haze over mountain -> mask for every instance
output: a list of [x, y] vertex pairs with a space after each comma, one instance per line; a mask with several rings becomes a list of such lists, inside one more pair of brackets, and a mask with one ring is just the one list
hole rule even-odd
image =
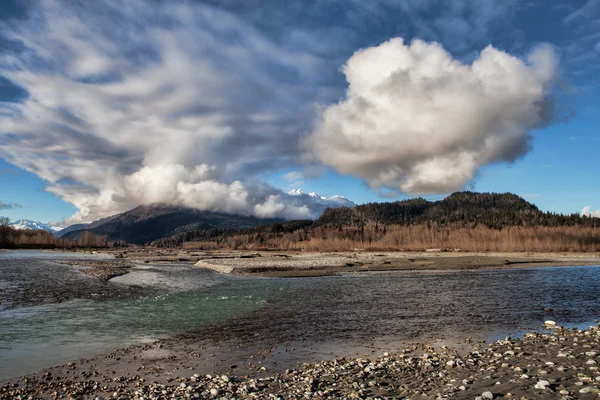
[[[137, 207], [127, 212], [99, 220], [89, 224], [78, 224], [67, 227], [58, 236], [67, 239], [75, 239], [84, 231], [88, 231], [98, 235], [105, 236], [111, 241], [123, 241], [134, 244], [143, 244], [181, 232], [216, 229], [245, 229], [260, 225], [265, 225], [285, 221], [280, 218], [258, 217], [249, 215], [198, 210], [190, 207], [163, 205], [148, 205]], [[295, 219], [318, 217], [328, 208], [343, 207], [354, 207], [355, 203], [341, 196], [333, 196], [329, 198], [313, 193], [306, 194], [297, 188], [284, 196], [289, 197], [288, 204], [298, 209], [308, 210]]]

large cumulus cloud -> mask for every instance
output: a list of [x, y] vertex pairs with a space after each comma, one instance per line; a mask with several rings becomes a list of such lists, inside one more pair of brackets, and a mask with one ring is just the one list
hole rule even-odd
[[412, 194], [445, 193], [462, 188], [474, 178], [479, 168], [491, 163], [514, 161], [528, 152], [531, 131], [548, 123], [552, 117], [553, 104], [549, 96], [557, 71], [557, 57], [550, 46], [537, 47], [523, 60], [488, 45], [470, 65], [454, 59], [440, 44], [415, 40], [409, 44], [397, 37], [378, 46], [359, 50], [342, 66], [348, 85], [346, 97], [338, 103], [325, 108], [313, 132], [306, 140], [307, 148], [318, 160], [342, 173], [362, 177], [374, 188], [387, 188]]

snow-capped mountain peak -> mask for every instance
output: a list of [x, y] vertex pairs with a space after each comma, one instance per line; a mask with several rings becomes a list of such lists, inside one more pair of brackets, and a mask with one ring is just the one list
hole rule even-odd
[[326, 198], [327, 197], [321, 196], [315, 192], [306, 193], [304, 192], [300, 189], [294, 189], [288, 192], [288, 194], [292, 196], [301, 196], [306, 195], [314, 198], [321, 199], [325, 200]]
[[25, 219], [19, 219], [11, 222], [9, 226], [14, 229], [21, 230], [29, 229], [36, 230], [43, 230], [51, 232], [55, 232], [60, 230], [60, 228], [52, 227], [42, 222]]
[[336, 195], [328, 198], [320, 195], [315, 192], [306, 193], [299, 189], [294, 189], [288, 192], [288, 195], [298, 198], [293, 202], [297, 206], [307, 206], [316, 217], [320, 216], [326, 208], [347, 207], [354, 207], [356, 204], [350, 200], [342, 196]]

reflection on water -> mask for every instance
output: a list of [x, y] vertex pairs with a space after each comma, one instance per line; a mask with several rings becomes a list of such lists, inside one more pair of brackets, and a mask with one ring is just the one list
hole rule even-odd
[[[343, 341], [348, 343], [386, 338], [398, 339], [513, 331], [521, 327], [538, 327], [546, 319], [554, 319], [564, 324], [592, 321], [600, 315], [600, 267], [580, 267], [415, 273], [411, 272], [377, 273], [350, 276], [288, 279], [245, 278], [220, 275], [186, 265], [143, 265], [127, 275], [113, 279], [104, 289], [119, 296], [108, 301], [81, 298], [61, 303], [0, 310], [0, 378], [32, 372], [48, 366], [130, 345], [227, 321], [228, 334], [240, 335], [257, 334], [277, 344], [292, 341], [322, 343]], [[45, 270], [43, 282], [66, 281], [85, 290], [98, 290], [97, 283], [87, 278], [79, 280], [72, 277], [76, 272], [42, 256], [27, 253], [20, 257], [0, 255], [0, 288], [37, 280], [31, 273]], [[119, 295], [130, 291], [137, 295], [126, 297]]]

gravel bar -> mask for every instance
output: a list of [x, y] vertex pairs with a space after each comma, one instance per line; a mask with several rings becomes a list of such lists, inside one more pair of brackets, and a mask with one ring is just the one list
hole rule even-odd
[[560, 327], [529, 333], [520, 338], [506, 338], [487, 345], [480, 343], [469, 345], [469, 350], [449, 348], [443, 345], [438, 349], [426, 343], [408, 348], [393, 354], [384, 353], [377, 358], [342, 358], [302, 365], [297, 368], [263, 377], [224, 375], [203, 375], [183, 376], [169, 380], [167, 385], [149, 381], [141, 375], [115, 377], [111, 379], [96, 379], [101, 374], [90, 372], [74, 376], [54, 375], [50, 372], [27, 377], [15, 383], [6, 384], [0, 388], [0, 399], [36, 399], [47, 398], [80, 399], [300, 399], [396, 399], [400, 398], [415, 399], [598, 399], [600, 395], [600, 374], [598, 370], [600, 347], [600, 328], [592, 325], [588, 330], [566, 329]]

